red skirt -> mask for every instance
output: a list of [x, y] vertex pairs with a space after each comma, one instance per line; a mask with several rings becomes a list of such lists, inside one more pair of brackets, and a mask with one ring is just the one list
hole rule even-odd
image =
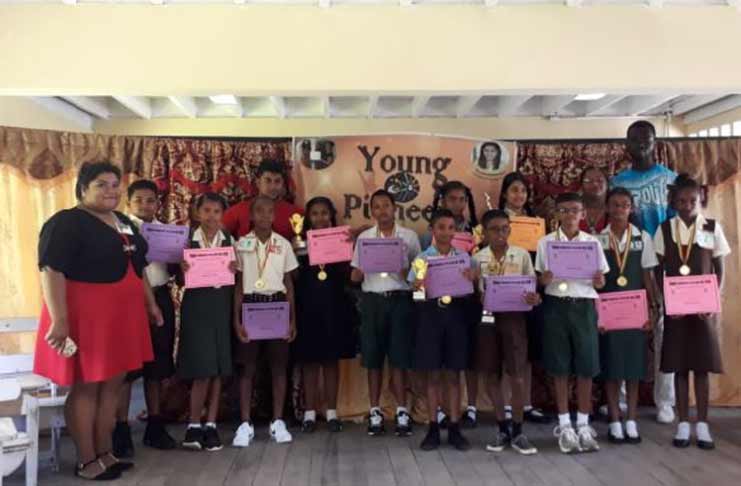
[[70, 336], [78, 346], [78, 352], [70, 358], [64, 358], [48, 345], [44, 338], [51, 324], [51, 320], [46, 304], [43, 305], [36, 341], [34, 363], [34, 373], [48, 378], [59, 385], [105, 381], [120, 374], [141, 368], [144, 362], [154, 360], [143, 284], [130, 262], [126, 274], [122, 280], [112, 283], [94, 283], [66, 280], [66, 295]]

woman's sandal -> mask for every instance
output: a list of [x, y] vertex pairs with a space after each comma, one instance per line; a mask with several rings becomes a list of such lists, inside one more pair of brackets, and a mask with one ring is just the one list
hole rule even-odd
[[[108, 481], [120, 478], [121, 474], [120, 470], [114, 470], [106, 467], [104, 463], [98, 458], [86, 463], [80, 463], [75, 468], [75, 476], [85, 480], [100, 481]], [[82, 472], [93, 463], [98, 463], [102, 471], [95, 475], [89, 475]]]
[[99, 458], [104, 465], [106, 463], [102, 460], [106, 457], [114, 462], [110, 463], [107, 467], [107, 469], [121, 473], [130, 469], [134, 466], [133, 462], [119, 460], [113, 453], [109, 451], [100, 455]]

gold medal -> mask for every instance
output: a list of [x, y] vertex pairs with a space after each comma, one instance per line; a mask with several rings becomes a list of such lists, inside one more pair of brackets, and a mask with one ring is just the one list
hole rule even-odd
[[617, 285], [621, 287], [623, 287], [627, 286], [628, 282], [628, 280], [624, 275], [620, 275], [617, 279]]
[[561, 292], [566, 292], [568, 289], [568, 283], [566, 282], [562, 282], [558, 284], [558, 290]]
[[448, 295], [447, 295], [445, 296], [444, 296], [440, 299], [443, 304], [447, 305], [451, 303], [452, 301], [452, 297]]
[[612, 226], [610, 226], [609, 233], [609, 243], [618, 267], [619, 275], [616, 282], [619, 287], [626, 287], [628, 284], [628, 280], [624, 273], [629, 255], [633, 235], [632, 234], [632, 230], [630, 225], [627, 226], [627, 236], [625, 248], [621, 253], [619, 250], [619, 241], [612, 231]]
[[680, 224], [679, 219], [677, 216], [675, 227], [676, 243], [679, 256], [682, 263], [679, 269], [679, 273], [683, 276], [688, 276], [692, 272], [688, 264], [694, 243], [696, 231], [696, 222], [693, 223], [690, 229], [690, 238], [686, 245], [683, 244], [680, 231]]
[[261, 290], [265, 288], [266, 283], [265, 282], [262, 278], [258, 278], [260, 279], [257, 279], [254, 285], [257, 290]]
[[317, 278], [321, 281], [325, 281], [327, 278], [327, 274], [324, 270], [320, 270], [317, 275]]
[[681, 275], [686, 276], [690, 275], [691, 271], [690, 267], [688, 265], [684, 264], [680, 267], [679, 271]]

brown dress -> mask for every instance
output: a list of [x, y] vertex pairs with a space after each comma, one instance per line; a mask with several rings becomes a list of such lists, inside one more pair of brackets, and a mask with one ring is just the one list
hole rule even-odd
[[[708, 320], [698, 315], [688, 315], [686, 316], [665, 316], [660, 369], [664, 373], [695, 371], [699, 372], [722, 373], [723, 369], [718, 331], [719, 323], [716, 315], [712, 315]], [[682, 264], [676, 244], [671, 235], [670, 219], [661, 225], [665, 246], [663, 269], [668, 277], [680, 276], [679, 269]], [[713, 274], [712, 250], [703, 248], [694, 242], [688, 263], [692, 275]], [[708, 219], [702, 231], [714, 232], [715, 221]]]

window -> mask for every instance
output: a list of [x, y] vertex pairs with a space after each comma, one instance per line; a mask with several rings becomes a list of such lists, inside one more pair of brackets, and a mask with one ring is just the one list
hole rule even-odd
[[709, 129], [708, 133], [710, 137], [717, 137], [720, 135], [720, 131], [718, 127], [714, 127]]
[[707, 137], [708, 135], [708, 131], [706, 130], [702, 130], [698, 132], [698, 136], [701, 137]]
[[741, 136], [741, 120], [737, 121], [733, 124], [733, 135], [736, 136]]
[[697, 133], [690, 133], [689, 136], [691, 138], [695, 138], [697, 137]]
[[732, 132], [732, 129], [730, 124], [725, 124], [720, 127], [721, 132], [721, 136], [727, 137], [731, 136]]

